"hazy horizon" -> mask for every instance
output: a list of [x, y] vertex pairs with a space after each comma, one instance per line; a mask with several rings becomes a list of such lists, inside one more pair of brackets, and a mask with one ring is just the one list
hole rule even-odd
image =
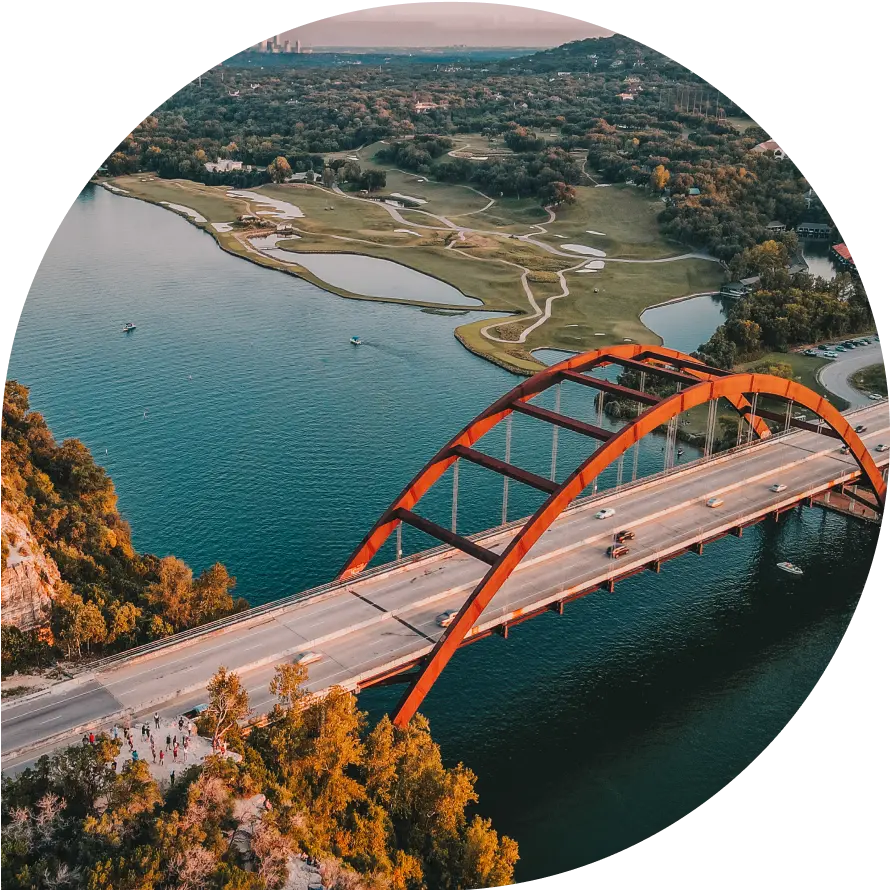
[[280, 40], [301, 41], [304, 47], [392, 48], [479, 47], [518, 47], [545, 48], [584, 38], [610, 35], [609, 30], [580, 20], [548, 12], [520, 7], [485, 3], [438, 2], [434, 3], [414, 3], [363, 10], [327, 18], [281, 33]]

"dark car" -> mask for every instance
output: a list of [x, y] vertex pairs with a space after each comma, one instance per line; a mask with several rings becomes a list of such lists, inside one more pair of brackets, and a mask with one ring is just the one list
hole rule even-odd
[[622, 530], [617, 533], [615, 537], [616, 542], [621, 543], [635, 539], [635, 532], [631, 530]]
[[613, 559], [627, 555], [629, 552], [629, 548], [622, 544], [616, 544], [609, 547], [606, 552], [606, 555]]
[[855, 428], [855, 432], [860, 434], [866, 432], [868, 428], [864, 425], [859, 424]]

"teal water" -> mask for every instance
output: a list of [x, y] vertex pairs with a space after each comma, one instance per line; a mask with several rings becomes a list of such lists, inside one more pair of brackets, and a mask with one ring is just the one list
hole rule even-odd
[[[237, 592], [258, 604], [331, 579], [364, 532], [407, 480], [452, 433], [517, 380], [464, 350], [452, 336], [455, 319], [406, 307], [342, 300], [290, 276], [267, 271], [221, 252], [211, 238], [167, 211], [89, 187], [72, 207], [37, 274], [17, 332], [8, 374], [31, 386], [33, 407], [43, 412], [57, 437], [79, 436], [111, 474], [139, 549], [178, 554], [198, 570], [219, 558], [238, 579]], [[621, 584], [615, 595], [593, 595], [568, 607], [564, 616], [547, 615], [460, 652], [423, 705], [448, 761], [462, 760], [479, 775], [480, 809], [520, 843], [519, 879], [532, 879], [585, 864], [636, 843], [698, 806], [744, 769], [796, 711], [830, 660], [854, 609], [876, 546], [877, 530], [816, 509], [790, 515], [667, 565], [660, 575], [641, 575]], [[499, 522], [501, 481], [461, 468], [460, 530], [468, 532]], [[551, 433], [527, 418], [516, 418], [512, 460], [549, 476]], [[589, 421], [595, 417], [591, 394], [565, 387], [561, 409]], [[444, 523], [451, 507], [450, 478], [432, 492], [425, 514]], [[375, 716], [394, 703], [399, 689], [364, 692], [361, 703]], [[559, 440], [558, 471], [565, 474], [584, 446], [565, 433]], [[656, 470], [665, 458], [656, 439], [639, 456], [641, 471]], [[538, 501], [511, 489], [511, 518], [527, 513]], [[806, 568], [803, 580], [776, 571], [778, 559], [790, 559]], [[503, 438], [483, 446], [502, 456]], [[132, 335], [120, 333], [125, 320], [138, 324]], [[614, 484], [618, 468], [611, 468], [602, 485]], [[349, 346], [354, 333], [368, 345]]]

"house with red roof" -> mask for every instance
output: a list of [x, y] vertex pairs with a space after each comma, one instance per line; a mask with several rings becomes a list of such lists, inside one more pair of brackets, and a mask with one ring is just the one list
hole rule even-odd
[[830, 252], [833, 259], [845, 268], [855, 270], [856, 266], [852, 258], [850, 251], [844, 243], [840, 243], [832, 246]]

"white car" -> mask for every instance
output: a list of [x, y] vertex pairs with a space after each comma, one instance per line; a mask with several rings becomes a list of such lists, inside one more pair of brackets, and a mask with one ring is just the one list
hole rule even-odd
[[706, 501], [706, 506], [710, 508], [716, 508], [722, 505], [724, 502], [723, 498], [718, 496], [713, 496]]
[[885, 444], [881, 443], [876, 447], [876, 451], [881, 453], [886, 452], [890, 449], [890, 445]]
[[884, 398], [880, 395], [876, 393], [870, 393], [872, 394], [868, 394], [868, 398], [873, 401], [878, 401]]
[[448, 610], [438, 615], [435, 620], [438, 626], [445, 628], [451, 625], [457, 615], [457, 610]]
[[595, 519], [602, 520], [607, 519], [615, 515], [615, 508], [603, 508], [597, 512], [594, 516]]
[[322, 659], [322, 655], [313, 651], [299, 652], [294, 660], [294, 664], [305, 666], [307, 666]]
[[787, 485], [780, 483], [774, 483], [770, 488], [771, 491], [777, 493], [785, 491], [787, 489]]

